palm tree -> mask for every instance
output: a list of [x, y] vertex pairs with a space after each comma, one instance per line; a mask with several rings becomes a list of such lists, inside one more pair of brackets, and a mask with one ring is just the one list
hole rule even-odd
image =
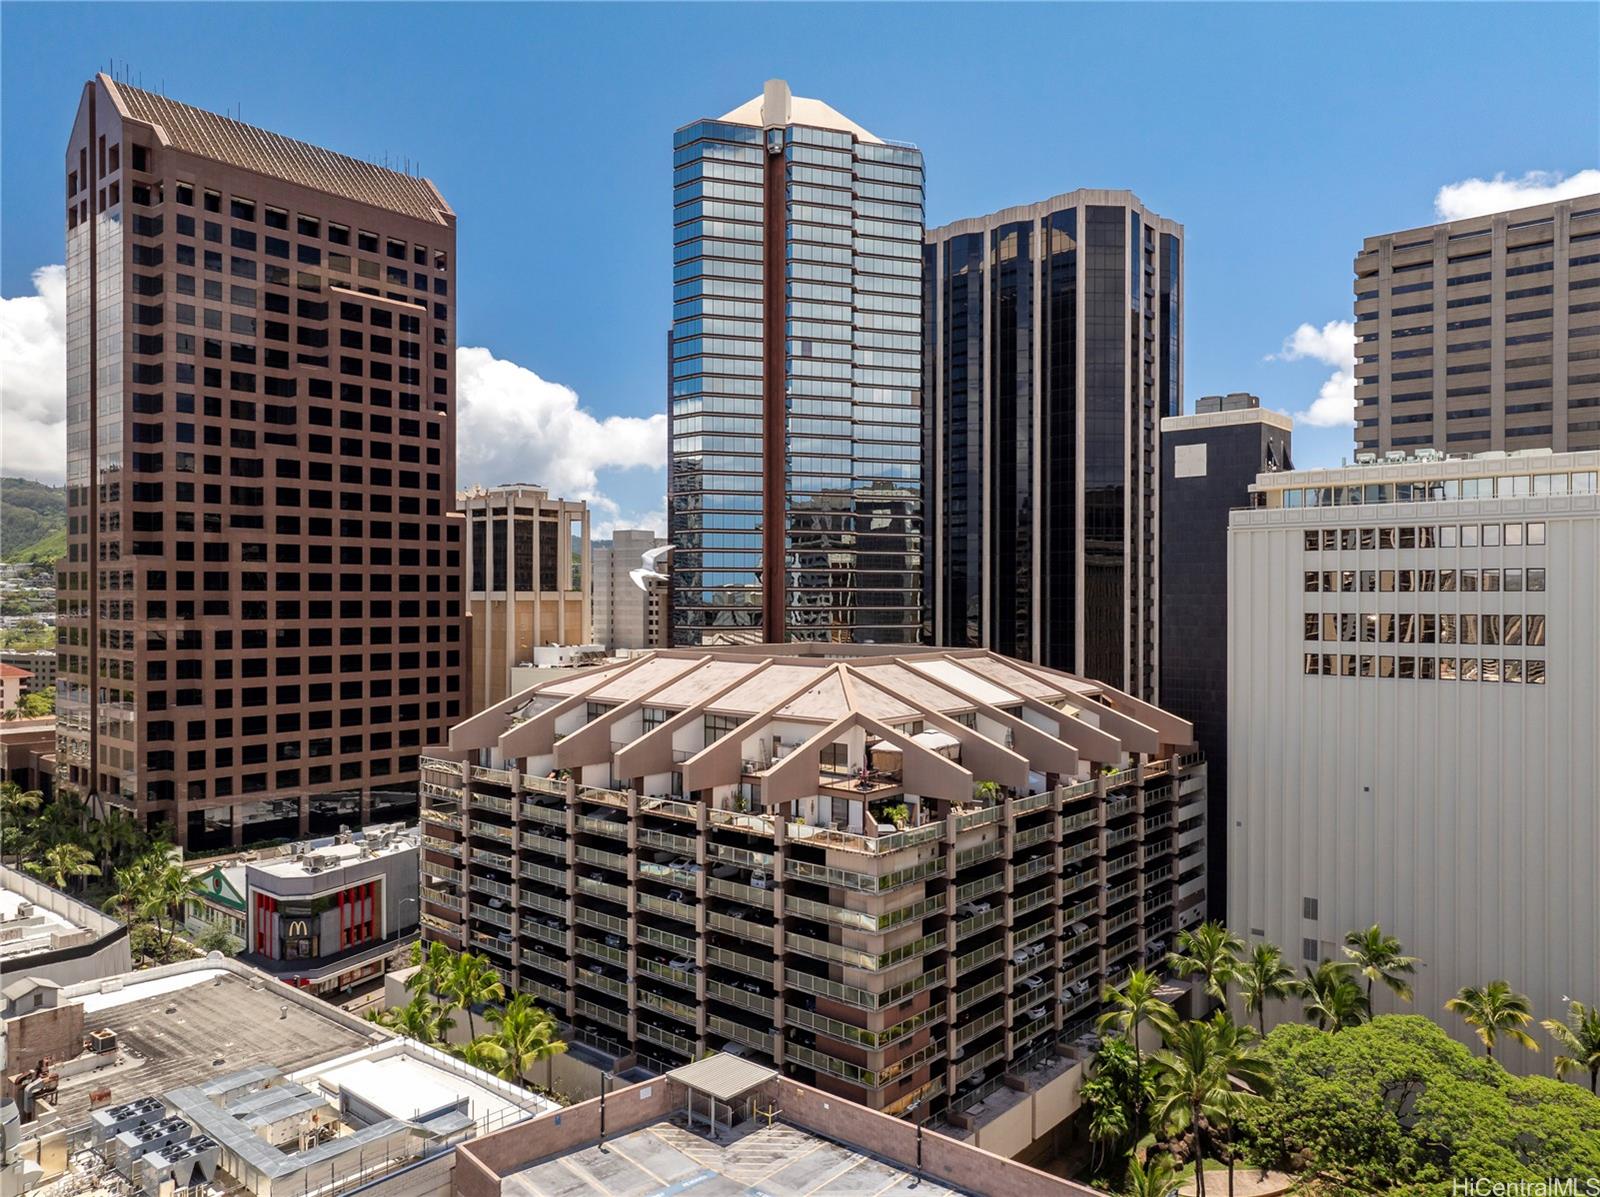
[[1386, 934], [1377, 923], [1364, 930], [1348, 932], [1345, 937], [1344, 954], [1351, 959], [1366, 980], [1366, 999], [1370, 1010], [1374, 981], [1382, 981], [1397, 997], [1409, 1002], [1412, 998], [1412, 989], [1405, 977], [1415, 972], [1417, 958], [1404, 955], [1401, 943], [1396, 937]]
[[1261, 943], [1254, 946], [1248, 959], [1241, 964], [1237, 978], [1246, 1013], [1257, 1015], [1260, 1034], [1265, 1037], [1265, 1006], [1269, 1000], [1286, 1000], [1299, 991], [1293, 971], [1284, 961], [1281, 951], [1275, 944]]
[[494, 1036], [485, 1034], [466, 1044], [460, 1049], [460, 1058], [470, 1066], [490, 1073], [499, 1074], [505, 1058], [505, 1050]]
[[41, 792], [36, 790], [24, 791], [16, 782], [8, 780], [0, 783], [0, 854], [13, 857], [22, 851], [32, 819], [40, 809], [43, 801]]
[[1112, 1008], [1100, 1016], [1097, 1025], [1101, 1032], [1114, 1031], [1124, 1036], [1131, 1044], [1134, 1052], [1137, 1096], [1134, 1114], [1134, 1139], [1141, 1137], [1145, 1101], [1143, 1088], [1145, 1073], [1144, 1060], [1138, 1040], [1139, 1028], [1148, 1022], [1165, 1036], [1176, 1024], [1177, 1018], [1170, 1004], [1158, 994], [1163, 983], [1160, 977], [1141, 967], [1131, 972], [1119, 989], [1106, 988], [1101, 999]]
[[1495, 1042], [1502, 1036], [1533, 1051], [1539, 1051], [1538, 1043], [1522, 1028], [1532, 1021], [1531, 1005], [1527, 997], [1512, 990], [1507, 981], [1497, 978], [1483, 987], [1463, 986], [1456, 996], [1446, 1001], [1445, 1008], [1460, 1015], [1485, 1045], [1487, 1058], [1492, 1059]]
[[444, 990], [457, 1007], [464, 1009], [468, 1013], [470, 1038], [476, 1039], [474, 1007], [504, 1000], [504, 986], [486, 956], [463, 953], [457, 960], [454, 968], [444, 982]]
[[976, 783], [974, 787], [974, 798], [986, 805], [992, 804], [999, 801], [1002, 793], [1000, 785], [992, 780], [984, 780]]
[[553, 1016], [526, 994], [516, 994], [501, 1008], [491, 1008], [486, 1015], [487, 1020], [498, 1029], [493, 1039], [500, 1053], [498, 1075], [507, 1080], [520, 1081], [525, 1072], [538, 1061], [566, 1051], [568, 1046], [556, 1036], [557, 1024]]
[[1234, 1197], [1234, 1128], [1240, 1115], [1262, 1099], [1271, 1095], [1274, 1087], [1274, 1072], [1271, 1060], [1258, 1047], [1259, 1038], [1252, 1028], [1235, 1025], [1224, 1011], [1218, 1011], [1212, 1020], [1214, 1039], [1212, 1049], [1230, 1083], [1218, 1100], [1219, 1111], [1227, 1120], [1229, 1197]]
[[1194, 1162], [1197, 1197], [1206, 1197], [1204, 1131], [1207, 1122], [1220, 1123], [1226, 1116], [1227, 1093], [1230, 1083], [1221, 1058], [1216, 1049], [1216, 1025], [1209, 1021], [1186, 1021], [1174, 1028], [1166, 1039], [1167, 1046], [1153, 1056], [1153, 1067], [1157, 1096], [1152, 1112], [1152, 1124], [1174, 1133], [1192, 1129], [1194, 1140], [1190, 1154]]
[[1307, 966], [1304, 979], [1297, 985], [1304, 999], [1303, 1016], [1308, 1020], [1314, 1020], [1321, 1029], [1335, 1032], [1344, 1027], [1358, 1024], [1370, 1017], [1370, 1008], [1361, 988], [1351, 976], [1355, 966], [1348, 962], [1324, 960], [1314, 970]]
[[1204, 992], [1226, 1004], [1228, 984], [1237, 978], [1240, 958], [1245, 946], [1243, 940], [1221, 923], [1209, 921], [1200, 924], [1193, 931], [1183, 930], [1177, 934], [1176, 951], [1168, 955], [1168, 963], [1178, 975], [1187, 977], [1197, 974], [1204, 978]]
[[455, 1024], [443, 1007], [425, 993], [417, 993], [406, 1005], [380, 1012], [372, 1012], [369, 1016], [371, 1020], [425, 1044], [434, 1045], [442, 1041]]
[[94, 862], [92, 854], [82, 846], [74, 843], [58, 843], [45, 849], [40, 859], [24, 862], [25, 870], [42, 879], [57, 889], [66, 890], [70, 882], [87, 877], [100, 875], [101, 870]]
[[418, 970], [404, 982], [408, 989], [422, 989], [437, 995], [455, 966], [456, 956], [446, 945], [436, 942], [425, 944], [419, 941], [412, 945], [410, 963]]
[[1554, 1019], [1543, 1020], [1541, 1025], [1565, 1052], [1554, 1057], [1555, 1075], [1563, 1079], [1569, 1072], [1587, 1070], [1592, 1094], [1600, 1091], [1597, 1087], [1600, 1082], [1600, 1006], [1587, 1006], [1573, 999], [1569, 1004], [1569, 1016], [1565, 1022]]
[[1172, 1157], [1164, 1152], [1152, 1155], [1147, 1163], [1141, 1163], [1136, 1157], [1129, 1160], [1127, 1183], [1128, 1197], [1168, 1197], [1177, 1186], [1177, 1179]]
[[1101, 1153], [1122, 1140], [1129, 1132], [1128, 1110], [1117, 1098], [1115, 1087], [1109, 1080], [1097, 1077], [1084, 1082], [1081, 1092], [1082, 1099], [1090, 1111], [1087, 1130], [1092, 1147], [1092, 1167], [1097, 1173], [1100, 1166]]

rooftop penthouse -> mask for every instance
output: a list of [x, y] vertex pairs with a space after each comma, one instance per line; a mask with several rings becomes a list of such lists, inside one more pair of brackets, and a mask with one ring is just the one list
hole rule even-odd
[[954, 1116], [1056, 1056], [1074, 1056], [1104, 984], [1164, 955], [1176, 928], [1204, 917], [1205, 770], [1187, 723], [1106, 685], [979, 651], [794, 644], [658, 651], [536, 685], [452, 729], [449, 757], [423, 758], [423, 935], [487, 954], [509, 986], [536, 996], [568, 1024], [570, 1039], [605, 1055], [605, 1067], [667, 1071], [712, 1050], [731, 1050], [884, 1112], [941, 1109]]

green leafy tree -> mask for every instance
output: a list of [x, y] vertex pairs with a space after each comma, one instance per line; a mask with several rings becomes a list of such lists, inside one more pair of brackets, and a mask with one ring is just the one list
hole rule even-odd
[[16, 706], [21, 717], [27, 719], [40, 718], [53, 714], [55, 710], [56, 691], [54, 685], [20, 696]]
[[196, 947], [207, 953], [215, 951], [229, 957], [236, 955], [243, 945], [241, 941], [225, 926], [218, 922], [208, 924], [194, 940]]
[[463, 954], [456, 961], [454, 967], [443, 983], [444, 990], [457, 1008], [464, 1009], [468, 1016], [470, 1037], [476, 1039], [474, 1007], [502, 1001], [505, 995], [504, 985], [485, 955]]
[[1102, 996], [1103, 1002], [1111, 1008], [1101, 1015], [1097, 1024], [1102, 1034], [1112, 1031], [1121, 1035], [1131, 1044], [1135, 1060], [1135, 1073], [1139, 1083], [1133, 1121], [1135, 1140], [1143, 1133], [1146, 1102], [1144, 1091], [1146, 1076], [1143, 1052], [1138, 1040], [1140, 1028], [1149, 1024], [1164, 1036], [1178, 1023], [1171, 1005], [1158, 993], [1164, 983], [1158, 975], [1141, 968], [1132, 971], [1120, 987], [1106, 989]]
[[1366, 980], [1366, 1001], [1370, 1012], [1374, 983], [1380, 981], [1400, 999], [1409, 1002], [1412, 998], [1412, 988], [1407, 978], [1415, 972], [1417, 959], [1404, 954], [1400, 940], [1384, 931], [1377, 923], [1363, 930], [1347, 932], [1343, 950]]
[[1275, 944], [1259, 943], [1252, 948], [1249, 957], [1241, 963], [1237, 979], [1246, 1014], [1253, 1014], [1257, 1017], [1259, 1033], [1264, 1037], [1266, 1033], [1265, 1012], [1268, 1001], [1284, 1001], [1294, 996], [1299, 990], [1293, 969], [1285, 963], [1280, 949]]
[[1569, 1014], [1567, 1020], [1545, 1019], [1541, 1024], [1562, 1050], [1553, 1060], [1556, 1077], [1562, 1078], [1574, 1071], [1587, 1071], [1591, 1093], [1598, 1093], [1597, 1086], [1600, 1082], [1600, 1006], [1587, 1006], [1573, 999], [1569, 1004]]
[[75, 887], [84, 878], [100, 875], [100, 870], [89, 851], [80, 845], [71, 843], [59, 843], [45, 849], [41, 858], [24, 862], [25, 870], [58, 889], [65, 890], [71, 885]]
[[0, 783], [0, 853], [10, 858], [21, 853], [28, 838], [29, 829], [42, 804], [42, 794], [36, 790], [24, 791], [15, 781], [7, 780]]
[[1227, 999], [1227, 986], [1236, 979], [1244, 946], [1244, 941], [1220, 922], [1206, 921], [1191, 930], [1182, 930], [1177, 935], [1175, 951], [1168, 956], [1169, 965], [1178, 975], [1186, 977], [1198, 975], [1203, 979], [1204, 991], [1212, 997], [1225, 1003]]
[[498, 1074], [503, 1066], [505, 1058], [505, 1050], [493, 1035], [485, 1034], [462, 1046], [458, 1054], [465, 1063], [486, 1072]]
[[1492, 1059], [1495, 1045], [1502, 1036], [1536, 1053], [1540, 1046], [1523, 1028], [1533, 1021], [1531, 1004], [1526, 996], [1511, 989], [1508, 981], [1497, 979], [1482, 987], [1463, 986], [1455, 996], [1445, 1002], [1445, 1009], [1458, 1014], [1475, 1032], [1485, 1046], [1487, 1057]]
[[567, 1050], [567, 1046], [557, 1035], [557, 1023], [553, 1016], [526, 994], [516, 994], [502, 1007], [490, 1008], [485, 1017], [495, 1028], [493, 1039], [500, 1053], [499, 1065], [495, 1070], [503, 1079], [520, 1081], [526, 1071], [539, 1061]]
[[1314, 1177], [1319, 1194], [1403, 1193], [1410, 1197], [1449, 1193], [1452, 1180], [1465, 1176], [1490, 1176], [1499, 1181], [1544, 1181], [1553, 1176], [1600, 1176], [1600, 1097], [1547, 1076], [1515, 1076], [1450, 1037], [1436, 1022], [1418, 1015], [1383, 1015], [1332, 1036], [1299, 1022], [1277, 1026], [1260, 1047], [1275, 1066], [1273, 1099], [1256, 1103], [1239, 1117], [1241, 1156], [1253, 1164]]
[[1094, 1057], [1091, 1077], [1083, 1083], [1081, 1098], [1089, 1110], [1089, 1134], [1093, 1145], [1094, 1167], [1097, 1173], [1108, 1160], [1120, 1154], [1133, 1143], [1133, 1130], [1140, 1109], [1148, 1106], [1153, 1093], [1146, 1070], [1142, 1070], [1133, 1046], [1126, 1038], [1110, 1037], [1102, 1041]]
[[1353, 978], [1354, 964], [1324, 960], [1314, 970], [1308, 966], [1299, 986], [1303, 999], [1303, 1017], [1309, 1021], [1315, 1021], [1320, 1029], [1333, 1032], [1365, 1021], [1370, 1015], [1370, 1007], [1361, 988]]
[[407, 989], [419, 989], [439, 996], [446, 981], [454, 969], [457, 957], [447, 946], [439, 942], [425, 943], [418, 941], [411, 946], [410, 964], [417, 969], [405, 982]]

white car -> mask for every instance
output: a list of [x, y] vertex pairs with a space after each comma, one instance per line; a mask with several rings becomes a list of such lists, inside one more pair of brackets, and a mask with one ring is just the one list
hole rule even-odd
[[764, 871], [757, 871], [752, 874], [751, 883], [752, 887], [762, 890], [766, 890], [771, 888], [771, 879], [768, 873]]
[[984, 914], [992, 910], [992, 905], [988, 902], [978, 901], [964, 903], [957, 907], [956, 914], [958, 918], [969, 918]]
[[1039, 989], [1043, 984], [1043, 980], [1037, 976], [1033, 976], [1026, 979], [1024, 983], [1025, 987], [1030, 991]]
[[668, 962], [668, 967], [676, 971], [691, 972], [696, 971], [697, 967], [694, 961], [686, 958], [674, 958]]

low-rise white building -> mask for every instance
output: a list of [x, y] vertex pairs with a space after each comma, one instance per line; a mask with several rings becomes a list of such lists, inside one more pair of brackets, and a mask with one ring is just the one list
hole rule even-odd
[[[1460, 986], [1502, 978], [1531, 998], [1536, 1018], [1561, 1017], [1568, 997], [1600, 1001], [1600, 889], [1595, 886], [1600, 830], [1600, 454], [1531, 452], [1458, 457], [1398, 455], [1344, 469], [1262, 474], [1252, 489], [1257, 506], [1232, 513], [1229, 535], [1228, 922], [1249, 939], [1275, 941], [1295, 963], [1341, 958], [1344, 933], [1379, 923], [1419, 959], [1414, 1007], [1466, 1039], [1467, 1027], [1441, 1006]], [[1508, 1047], [1508, 1065], [1533, 1066], [1527, 1052]], [[1379, 986], [1378, 1012], [1398, 1008]]]

